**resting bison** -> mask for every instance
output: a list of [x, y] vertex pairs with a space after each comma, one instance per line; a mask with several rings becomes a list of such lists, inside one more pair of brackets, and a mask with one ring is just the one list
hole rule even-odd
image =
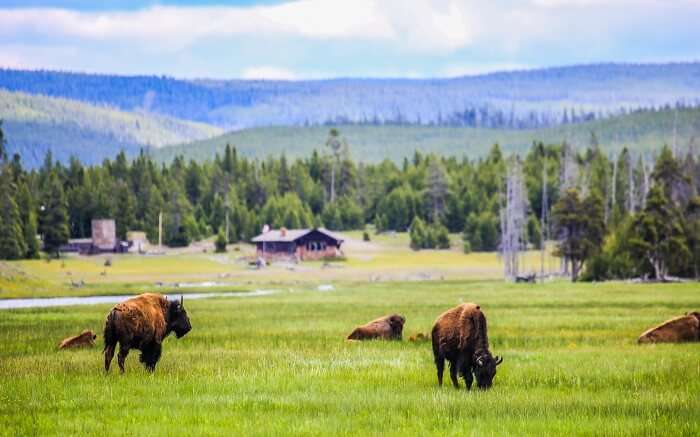
[[105, 370], [108, 371], [115, 351], [116, 344], [119, 343], [118, 364], [122, 373], [124, 372], [124, 363], [130, 349], [137, 349], [141, 351], [140, 360], [145, 366], [148, 371], [154, 371], [161, 354], [162, 342], [173, 330], [177, 338], [181, 338], [191, 330], [191, 325], [183, 304], [183, 300], [168, 301], [166, 297], [159, 294], [146, 293], [117, 304], [109, 313], [105, 325], [104, 334], [105, 348], [104, 346]]
[[397, 314], [391, 314], [377, 319], [355, 329], [346, 339], [351, 340], [382, 339], [389, 340], [401, 340], [403, 328], [406, 319], [402, 316]]
[[69, 337], [61, 341], [59, 345], [59, 349], [71, 348], [88, 347], [93, 347], [95, 344], [96, 335], [90, 330], [85, 330], [80, 334], [75, 336]]
[[429, 336], [423, 333], [418, 333], [410, 336], [409, 339], [410, 342], [421, 342], [429, 340]]
[[465, 303], [447, 311], [437, 318], [432, 331], [432, 342], [435, 362], [437, 369], [438, 384], [442, 385], [445, 358], [450, 364], [450, 377], [455, 388], [459, 388], [458, 377], [458, 372], [465, 380], [467, 390], [470, 390], [473, 382], [472, 371], [476, 379], [478, 388], [487, 389], [491, 387], [496, 372], [496, 368], [503, 360], [498, 356], [494, 359], [489, 350], [486, 319], [479, 306], [472, 303]]
[[696, 312], [689, 312], [684, 316], [680, 316], [669, 320], [659, 325], [644, 332], [638, 339], [638, 343], [682, 342], [700, 341], [700, 313]]

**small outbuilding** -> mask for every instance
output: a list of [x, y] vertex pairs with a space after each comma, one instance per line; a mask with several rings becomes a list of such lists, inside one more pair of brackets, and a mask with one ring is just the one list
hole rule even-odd
[[257, 256], [267, 261], [276, 260], [315, 260], [342, 256], [341, 246], [344, 240], [341, 236], [323, 228], [303, 229], [297, 229], [289, 230], [282, 228], [278, 230], [268, 230], [252, 239], [252, 242], [256, 244]]

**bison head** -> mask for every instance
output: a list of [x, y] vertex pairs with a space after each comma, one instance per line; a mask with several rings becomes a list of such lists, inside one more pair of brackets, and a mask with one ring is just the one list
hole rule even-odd
[[388, 322], [391, 328], [393, 338], [401, 339], [403, 327], [405, 323], [405, 319], [402, 315], [394, 314], [389, 317]]
[[167, 321], [168, 325], [168, 331], [174, 331], [178, 339], [187, 334], [191, 329], [191, 324], [183, 304], [183, 299], [182, 295], [180, 301], [177, 300], [170, 302]]
[[493, 357], [490, 352], [486, 351], [476, 355], [474, 362], [473, 368], [476, 379], [478, 389], [489, 389], [492, 385], [496, 372], [496, 367], [504, 361], [500, 356]]

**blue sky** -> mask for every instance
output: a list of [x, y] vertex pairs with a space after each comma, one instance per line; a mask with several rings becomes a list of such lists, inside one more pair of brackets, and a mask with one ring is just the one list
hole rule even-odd
[[203, 1], [84, 0], [64, 1], [28, 0], [0, 0], [0, 67], [46, 69], [126, 74], [162, 74], [179, 77], [298, 79], [340, 77], [448, 77], [492, 71], [599, 62], [655, 62], [700, 60], [700, 0], [391, 0]]

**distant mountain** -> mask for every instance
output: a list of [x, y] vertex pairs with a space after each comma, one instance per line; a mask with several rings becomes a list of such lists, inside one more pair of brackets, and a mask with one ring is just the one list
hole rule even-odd
[[102, 106], [96, 106], [70, 100], [0, 90], [0, 117], [10, 153], [19, 152], [25, 164], [31, 167], [41, 162], [47, 150], [51, 149], [55, 159], [66, 162], [72, 154], [87, 163], [98, 162], [107, 157], [113, 157], [121, 148], [130, 154], [137, 153], [140, 148], [151, 147], [157, 148], [165, 145], [210, 137], [222, 133], [220, 128], [199, 123], [144, 113], [128, 113]]
[[[342, 135], [348, 142], [352, 156], [361, 161], [379, 161], [387, 158], [399, 162], [405, 157], [409, 157], [417, 150], [426, 153], [434, 152], [449, 156], [476, 158], [484, 156], [494, 143], [499, 143], [506, 152], [525, 152], [535, 140], [549, 144], [566, 142], [580, 148], [590, 145], [594, 134], [602, 148], [611, 152], [619, 150], [624, 146], [639, 152], [657, 150], [666, 143], [671, 147], [675, 143], [681, 150], [685, 150], [691, 142], [700, 142], [700, 108], [687, 108], [678, 110], [642, 111], [602, 120], [532, 130], [510, 129], [460, 128], [431, 126], [379, 126], [353, 125], [339, 126]], [[167, 161], [178, 155], [199, 160], [213, 159], [216, 153], [222, 154], [226, 144], [234, 145], [242, 155], [260, 158], [284, 153], [289, 157], [306, 157], [315, 149], [323, 153], [329, 127], [319, 126], [315, 127], [278, 127], [256, 128], [233, 132], [217, 137], [176, 146], [163, 147], [153, 152], [158, 160]]]
[[686, 106], [700, 105], [700, 62], [659, 64], [600, 64], [497, 73], [449, 79], [345, 79], [298, 81], [190, 80], [151, 76], [122, 76], [42, 71], [0, 70], [0, 87], [9, 90], [77, 100], [98, 105], [105, 105], [129, 112], [140, 111], [211, 124], [228, 129], [237, 129], [264, 126], [300, 126], [326, 124], [405, 124], [514, 129], [530, 129], [590, 121], [639, 108], [654, 108], [681, 103]]

